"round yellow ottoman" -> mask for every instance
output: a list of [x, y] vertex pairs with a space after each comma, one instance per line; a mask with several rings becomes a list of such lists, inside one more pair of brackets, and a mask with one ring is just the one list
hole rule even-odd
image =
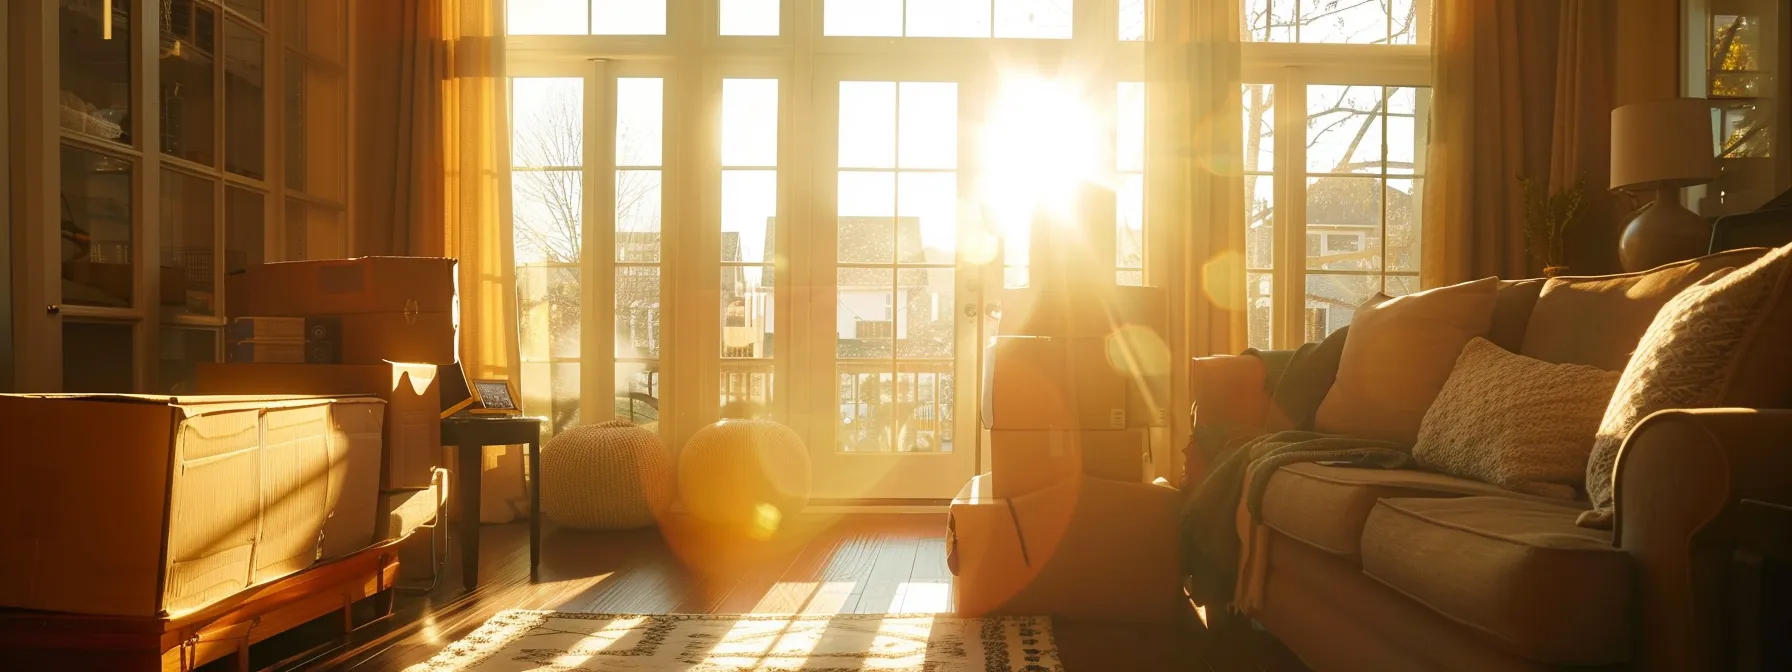
[[568, 429], [548, 441], [541, 454], [542, 476], [541, 494], [543, 513], [553, 522], [572, 528], [598, 530], [630, 529], [654, 525], [671, 505], [673, 482], [671, 456], [656, 433], [621, 420]]

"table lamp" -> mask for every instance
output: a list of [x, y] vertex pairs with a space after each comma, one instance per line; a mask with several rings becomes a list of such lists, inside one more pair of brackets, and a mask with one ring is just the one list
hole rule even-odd
[[1638, 211], [1628, 223], [1620, 237], [1620, 261], [1625, 271], [1639, 271], [1705, 254], [1712, 230], [1709, 221], [1681, 206], [1678, 189], [1709, 182], [1717, 177], [1710, 104], [1704, 99], [1679, 98], [1636, 103], [1612, 111], [1611, 185], [1613, 189], [1657, 191], [1655, 201]]

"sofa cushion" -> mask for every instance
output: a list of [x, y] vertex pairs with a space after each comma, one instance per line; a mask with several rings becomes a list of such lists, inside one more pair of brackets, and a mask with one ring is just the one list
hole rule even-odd
[[1464, 345], [1472, 338], [1485, 335], [1490, 327], [1499, 280], [1491, 278], [1427, 290], [1356, 310], [1334, 382], [1317, 410], [1315, 426], [1324, 433], [1411, 443], [1416, 440], [1421, 419], [1441, 389]]
[[1604, 511], [1613, 503], [1613, 473], [1622, 443], [1633, 428], [1649, 414], [1666, 409], [1729, 406], [1761, 408], [1784, 407], [1792, 395], [1792, 347], [1792, 298], [1786, 297], [1792, 281], [1792, 245], [1776, 249], [1750, 265], [1712, 276], [1669, 301], [1642, 338], [1635, 357], [1626, 368], [1604, 416], [1586, 470], [1586, 489], [1594, 505]]
[[1499, 282], [1491, 325], [1485, 338], [1502, 348], [1515, 353], [1520, 351], [1528, 324], [1546, 280], [1542, 278], [1519, 280], [1503, 280]]
[[1577, 507], [1506, 497], [1468, 497], [1451, 499], [1403, 498], [1382, 500], [1371, 512], [1363, 530], [1361, 562], [1365, 573], [1444, 616], [1485, 633], [1521, 656], [1557, 665], [1600, 665], [1624, 662], [1629, 654], [1631, 574], [1629, 554], [1613, 545], [1610, 533], [1576, 527]]
[[1618, 275], [1552, 278], [1546, 283], [1532, 310], [1519, 354], [1548, 362], [1583, 364], [1613, 371], [1622, 370], [1661, 307], [1675, 296], [1720, 268], [1745, 266], [1766, 253], [1762, 248], [1745, 248], [1665, 265], [1646, 271]]
[[1621, 374], [1579, 364], [1552, 364], [1509, 352], [1479, 337], [1466, 346], [1445, 386], [1425, 417], [1412, 455], [1421, 467], [1498, 485], [1515, 491], [1561, 499], [1573, 499], [1585, 481], [1586, 464], [1600, 423]]
[[1330, 553], [1353, 557], [1358, 554], [1364, 522], [1378, 500], [1390, 497], [1447, 497], [1508, 494], [1493, 485], [1436, 473], [1413, 470], [1390, 470], [1329, 466], [1317, 463], [1300, 463], [1283, 467], [1270, 477], [1261, 505], [1260, 515], [1264, 524], [1288, 536]]

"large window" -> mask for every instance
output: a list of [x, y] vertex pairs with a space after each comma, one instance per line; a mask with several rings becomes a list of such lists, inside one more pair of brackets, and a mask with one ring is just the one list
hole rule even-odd
[[1289, 347], [1322, 338], [1350, 322], [1357, 307], [1376, 294], [1398, 296], [1418, 290], [1426, 117], [1429, 110], [1429, 58], [1421, 44], [1427, 40], [1428, 4], [1413, 0], [1374, 0], [1346, 3], [1245, 0], [1244, 22], [1246, 83], [1241, 89], [1249, 336], [1252, 347]]

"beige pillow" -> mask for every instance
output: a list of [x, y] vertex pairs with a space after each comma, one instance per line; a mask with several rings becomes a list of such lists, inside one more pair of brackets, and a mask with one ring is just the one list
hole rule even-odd
[[1420, 422], [1447, 379], [1467, 341], [1489, 331], [1499, 280], [1491, 277], [1403, 296], [1356, 311], [1335, 381], [1318, 409], [1315, 425], [1319, 432], [1412, 443], [1417, 439]]
[[[1724, 406], [1782, 407], [1792, 395], [1792, 300], [1787, 295], [1788, 276], [1792, 276], [1792, 245], [1775, 249], [1748, 266], [1717, 273], [1676, 296], [1664, 306], [1642, 338], [1604, 415], [1586, 471], [1586, 488], [1594, 507], [1604, 514], [1613, 506], [1613, 481], [1616, 460], [1624, 440], [1641, 420], [1650, 414], [1664, 409]], [[1610, 522], [1608, 515], [1597, 515], [1583, 520]]]
[[1423, 419], [1413, 454], [1420, 466], [1529, 494], [1566, 499], [1575, 497], [1577, 487], [1585, 483], [1586, 466], [1602, 417], [1622, 373], [1576, 364], [1552, 364], [1508, 352], [1484, 338], [1475, 338], [1465, 347], [1445, 385]]
[[1618, 275], [1552, 278], [1546, 283], [1531, 312], [1518, 353], [1548, 362], [1583, 364], [1621, 372], [1664, 303], [1718, 269], [1748, 265], [1766, 252], [1764, 248], [1745, 248], [1669, 264], [1646, 271]]

